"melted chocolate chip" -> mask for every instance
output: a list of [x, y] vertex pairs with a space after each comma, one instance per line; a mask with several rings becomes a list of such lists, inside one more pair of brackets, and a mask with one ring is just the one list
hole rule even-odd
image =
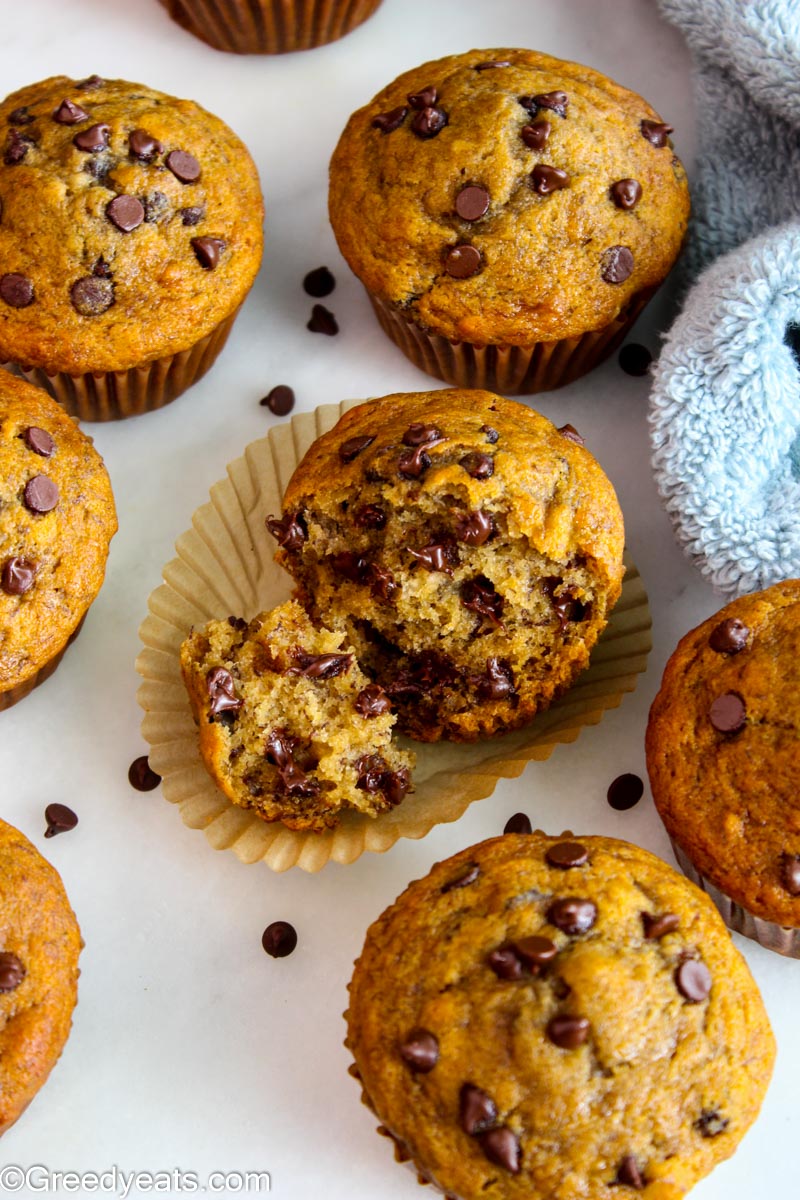
[[199, 224], [205, 217], [205, 209], [201, 206], [188, 206], [178, 210], [183, 227], [193, 227]]
[[442, 886], [441, 893], [446, 894], [453, 890], [457, 890], [470, 885], [476, 881], [480, 874], [480, 867], [476, 864], [470, 864], [461, 875]]
[[51, 838], [65, 832], [70, 831], [78, 825], [78, 818], [75, 812], [64, 804], [54, 803], [46, 806], [45, 813], [46, 828], [44, 834], [45, 838]]
[[33, 561], [20, 556], [14, 556], [5, 560], [0, 575], [0, 587], [5, 594], [12, 596], [20, 596], [26, 593], [33, 585], [37, 570], [37, 564]]
[[109, 145], [110, 125], [103, 123], [97, 123], [73, 137], [73, 144], [83, 152], [94, 153], [107, 149]]
[[568, 187], [570, 180], [567, 172], [547, 164], [537, 164], [529, 177], [530, 187], [539, 195], [548, 195], [558, 190]]
[[634, 258], [632, 252], [628, 247], [621, 245], [615, 245], [606, 249], [601, 256], [601, 277], [605, 282], [615, 285], [625, 282], [630, 276], [634, 268]]
[[578, 445], [585, 446], [585, 440], [573, 426], [568, 423], [561, 427], [559, 427], [557, 431], [564, 437]]
[[258, 403], [268, 408], [275, 416], [286, 416], [293, 409], [295, 402], [295, 395], [293, 389], [287, 385], [277, 385]]
[[143, 129], [137, 129], [128, 134], [129, 156], [145, 164], [151, 164], [157, 156], [163, 153], [164, 147], [158, 140]]
[[405, 796], [411, 790], [411, 776], [408, 768], [404, 767], [392, 772], [387, 772], [384, 776], [382, 788], [384, 797], [391, 806], [395, 806], [400, 803]]
[[615, 1183], [630, 1187], [636, 1190], [642, 1190], [645, 1186], [645, 1181], [643, 1176], [634, 1157], [629, 1155], [621, 1160], [616, 1172]]
[[377, 684], [370, 684], [359, 692], [354, 703], [355, 710], [365, 718], [373, 718], [391, 711], [392, 705], [391, 699], [382, 687]]
[[397, 463], [397, 470], [401, 477], [416, 479], [420, 478], [431, 465], [431, 459], [426, 449], [435, 443], [429, 443], [427, 448], [423, 444], [401, 454]]
[[365, 583], [370, 569], [370, 565], [364, 556], [351, 551], [343, 551], [330, 556], [331, 566], [336, 573], [355, 583]]
[[504, 605], [504, 597], [496, 591], [492, 582], [484, 576], [479, 576], [474, 579], [464, 581], [461, 586], [460, 593], [460, 599], [463, 606], [483, 619], [487, 619], [494, 624], [500, 624]]
[[500, 60], [496, 61], [489, 61], [477, 64], [472, 68], [477, 71], [483, 71], [493, 69], [497, 69], [506, 68], [511, 66], [511, 62], [507, 60]]
[[729, 618], [716, 625], [709, 637], [709, 646], [717, 653], [737, 654], [746, 648], [750, 630], [739, 618]]
[[532, 832], [532, 825], [529, 817], [525, 814], [520, 812], [511, 816], [506, 823], [503, 830], [504, 834], [520, 834], [527, 835]]
[[494, 949], [487, 957], [487, 963], [494, 972], [497, 977], [506, 981], [514, 981], [523, 977], [523, 963], [513, 946], [509, 945]]
[[448, 122], [448, 114], [440, 108], [432, 106], [428, 106], [416, 112], [411, 124], [411, 128], [415, 135], [422, 139], [429, 139], [438, 135]]
[[150, 766], [148, 757], [144, 755], [136, 758], [131, 764], [128, 773], [128, 781], [135, 790], [142, 792], [148, 792], [154, 790], [161, 782], [161, 777]]
[[281, 958], [290, 955], [296, 948], [298, 939], [296, 931], [292, 925], [285, 921], [274, 921], [267, 926], [262, 936], [262, 946], [266, 953], [274, 958]]
[[483, 264], [481, 253], [476, 247], [466, 244], [461, 244], [450, 248], [446, 254], [444, 264], [447, 274], [456, 279], [463, 280], [474, 276], [480, 272]]
[[437, 571], [452, 575], [454, 565], [458, 565], [458, 552], [453, 543], [432, 543], [416, 551], [408, 547], [408, 553], [417, 561], [429, 571]]
[[110, 279], [93, 276], [87, 276], [75, 281], [70, 290], [70, 296], [73, 307], [80, 315], [89, 317], [100, 315], [109, 309], [114, 303], [114, 285]]
[[642, 194], [642, 187], [636, 179], [626, 178], [614, 182], [609, 189], [611, 198], [618, 209], [629, 210], [633, 209], [640, 199]]
[[490, 455], [479, 452], [470, 452], [461, 458], [460, 464], [465, 471], [473, 478], [479, 480], [483, 480], [492, 476], [494, 472], [494, 460]]
[[437, 426], [425, 424], [420, 422], [415, 422], [410, 425], [401, 438], [404, 445], [412, 447], [423, 445], [429, 446], [438, 444], [446, 440], [445, 436]]
[[590, 1029], [589, 1021], [584, 1017], [561, 1014], [553, 1017], [547, 1024], [546, 1031], [549, 1040], [558, 1047], [565, 1049], [576, 1049], [587, 1041]]
[[480, 427], [480, 431], [484, 433], [486, 437], [486, 441], [491, 444], [496, 444], [499, 439], [499, 432], [491, 426], [485, 424]]
[[373, 597], [379, 600], [388, 602], [393, 599], [400, 587], [396, 582], [390, 570], [378, 564], [373, 563], [369, 569], [370, 590]]
[[187, 152], [180, 150], [173, 150], [166, 157], [165, 164], [169, 171], [183, 184], [195, 183], [200, 177], [201, 171], [200, 163], [194, 156]]
[[409, 111], [407, 107], [403, 106], [399, 106], [383, 114], [377, 115], [372, 121], [372, 127], [381, 130], [382, 133], [387, 134], [395, 131], [402, 125]]
[[272, 516], [268, 516], [265, 523], [268, 530], [282, 548], [291, 553], [300, 552], [307, 538], [307, 531], [304, 521], [299, 513], [285, 515], [280, 519]]
[[717, 1109], [711, 1110], [702, 1110], [700, 1117], [693, 1123], [696, 1130], [705, 1138], [715, 1138], [724, 1132], [728, 1127], [730, 1123], [729, 1119], [721, 1115]]
[[358, 509], [353, 516], [353, 521], [356, 526], [362, 528], [378, 530], [385, 528], [387, 518], [385, 513], [379, 506], [372, 504], [367, 504]]
[[68, 99], [63, 99], [58, 107], [52, 115], [52, 119], [57, 123], [67, 125], [72, 125], [80, 123], [89, 119], [89, 114], [80, 106]]
[[198, 262], [201, 267], [206, 270], [214, 270], [219, 263], [221, 254], [226, 249], [226, 242], [222, 239], [217, 237], [204, 236], [191, 239], [191, 244]]
[[710, 993], [712, 985], [712, 977], [704, 962], [694, 959], [685, 959], [678, 967], [675, 972], [675, 981], [679, 992], [691, 1003], [700, 1003], [707, 999]]
[[644, 790], [644, 784], [639, 776], [631, 773], [625, 773], [615, 778], [607, 789], [607, 801], [611, 808], [617, 811], [625, 811], [634, 807], [642, 797]]
[[312, 308], [312, 314], [305, 327], [310, 331], [328, 336], [334, 336], [338, 334], [339, 330], [338, 324], [334, 315], [331, 311], [321, 304], [315, 304]]
[[11, 952], [0, 952], [0, 993], [5, 993], [13, 991], [21, 984], [26, 974], [26, 970], [22, 962], [17, 955]]
[[547, 910], [547, 918], [549, 922], [565, 933], [571, 936], [576, 936], [586, 933], [595, 925], [597, 918], [597, 907], [591, 900], [570, 897], [556, 900]]
[[662, 148], [667, 145], [669, 135], [674, 132], [674, 128], [668, 124], [651, 120], [643, 119], [640, 124], [640, 129], [642, 136], [657, 148]]
[[28, 106], [20, 106], [11, 112], [8, 117], [8, 124], [15, 126], [23, 126], [33, 123], [36, 119], [35, 114], [31, 113]]
[[439, 1060], [439, 1042], [435, 1035], [426, 1029], [415, 1029], [409, 1033], [400, 1047], [400, 1055], [404, 1061], [414, 1073], [426, 1074], [433, 1070]]
[[410, 773], [406, 767], [393, 772], [389, 769], [384, 759], [378, 754], [362, 756], [355, 764], [358, 775], [356, 787], [370, 794], [380, 791], [388, 802], [393, 806], [399, 803], [410, 789]]
[[26, 276], [20, 273], [8, 273], [0, 276], [0, 297], [8, 306], [16, 308], [24, 308], [30, 305], [34, 299], [34, 287], [32, 281]]
[[23, 489], [23, 502], [30, 511], [37, 514], [46, 514], [55, 508], [59, 501], [59, 490], [56, 484], [50, 477], [43, 475], [37, 475], [30, 478]]
[[634, 377], [642, 377], [648, 374], [652, 361], [652, 354], [645, 346], [635, 343], [629, 343], [621, 348], [618, 357], [618, 362], [622, 370], [627, 374]]
[[298, 648], [293, 654], [293, 661], [295, 665], [286, 670], [286, 674], [292, 676], [302, 676], [306, 678], [317, 680], [328, 680], [339, 676], [347, 672], [353, 664], [353, 654], [310, 654]]
[[566, 841], [557, 843], [548, 848], [545, 856], [548, 863], [552, 866], [564, 869], [582, 866], [588, 861], [588, 852], [585, 846], [576, 842]]
[[541, 969], [553, 960], [558, 953], [556, 945], [549, 938], [538, 935], [532, 935], [516, 941], [513, 947], [517, 955], [533, 974], [539, 974]]
[[519, 1139], [506, 1125], [487, 1131], [479, 1135], [480, 1144], [484, 1154], [489, 1161], [502, 1168], [514, 1175], [519, 1174], [521, 1167], [521, 1149]]
[[567, 94], [561, 91], [552, 91], [554, 92], [519, 97], [519, 102], [531, 115], [535, 115], [541, 109], [547, 109], [552, 111], [562, 118], [566, 117], [569, 101]]
[[482, 1089], [471, 1083], [464, 1083], [460, 1089], [459, 1102], [461, 1128], [471, 1137], [488, 1130], [497, 1120], [497, 1108], [493, 1099]]
[[108, 205], [106, 209], [106, 215], [113, 225], [122, 232], [130, 232], [137, 228], [144, 220], [145, 216], [144, 206], [138, 198], [128, 195], [117, 195]]
[[303, 279], [303, 289], [309, 295], [315, 298], [323, 298], [332, 293], [336, 285], [335, 277], [327, 267], [322, 266], [308, 272]]
[[586, 607], [579, 599], [573, 587], [564, 587], [563, 580], [559, 577], [545, 577], [542, 581], [542, 586], [545, 593], [549, 598], [555, 615], [558, 619], [562, 633], [567, 629], [570, 623], [582, 620], [586, 612]]
[[467, 185], [459, 191], [456, 198], [455, 207], [457, 215], [466, 221], [473, 222], [483, 217], [489, 209], [490, 197], [486, 189], [478, 185]]
[[643, 924], [644, 937], [649, 940], [657, 940], [669, 933], [674, 932], [679, 927], [680, 921], [678, 916], [672, 913], [654, 914], [642, 912], [641, 916]]
[[429, 107], [435, 106], [438, 98], [438, 89], [434, 86], [429, 86], [416, 93], [409, 94], [407, 98], [409, 105], [416, 110], [422, 110]]
[[793, 896], [800, 895], [800, 855], [785, 854], [781, 861], [781, 879], [784, 887], [789, 894]]
[[375, 435], [368, 435], [366, 436], [359, 436], [348, 439], [340, 444], [338, 451], [339, 457], [342, 462], [347, 464], [353, 461], [360, 453], [371, 445], [375, 440]]
[[222, 667], [211, 668], [206, 677], [206, 686], [209, 699], [209, 711], [213, 716], [225, 712], [237, 713], [243, 705], [243, 700], [236, 697], [234, 681], [229, 671]]
[[4, 154], [4, 161], [6, 165], [16, 165], [23, 161], [29, 151], [35, 144], [32, 138], [19, 133], [15, 128], [8, 133]]
[[509, 664], [495, 657], [487, 658], [486, 671], [484, 675], [476, 677], [471, 677], [471, 681], [476, 687], [479, 699], [486, 701], [494, 701], [504, 699], [514, 694], [514, 679], [512, 670]]
[[298, 739], [290, 736], [283, 730], [273, 730], [268, 736], [265, 749], [266, 760], [278, 768], [281, 789], [292, 797], [309, 799], [317, 795], [320, 790], [319, 781], [309, 778], [295, 756], [300, 744]]
[[714, 728], [723, 733], [731, 734], [740, 731], [746, 723], [746, 708], [743, 700], [737, 693], [729, 692], [717, 697], [712, 703], [709, 710], [709, 719]]
[[75, 86], [77, 90], [95, 90], [103, 86], [105, 82], [97, 73], [92, 75], [80, 81], [76, 82]]
[[485, 544], [496, 531], [493, 517], [488, 513], [480, 510], [460, 514], [455, 520], [455, 533], [458, 540], [474, 547], [479, 547]]
[[542, 119], [522, 127], [520, 135], [526, 146], [535, 151], [541, 150], [547, 142], [551, 132], [551, 124], [547, 121]]

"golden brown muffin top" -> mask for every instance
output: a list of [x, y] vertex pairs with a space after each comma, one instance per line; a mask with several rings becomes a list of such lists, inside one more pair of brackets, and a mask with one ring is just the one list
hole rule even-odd
[[77, 997], [78, 961], [81, 945], [80, 931], [58, 874], [19, 831], [0, 820], [0, 1134], [15, 1121], [45, 1081], [62, 1050], [70, 1031], [71, 1016]]
[[661, 283], [678, 253], [688, 221], [689, 201], [685, 172], [673, 152], [660, 117], [642, 98], [586, 67], [523, 49], [476, 50], [431, 62], [403, 74], [351, 117], [331, 161], [330, 216], [339, 246], [348, 263], [370, 292], [400, 307], [419, 324], [453, 341], [521, 345], [576, 336], [608, 325], [636, 294]]
[[790, 580], [733, 601], [681, 640], [666, 666], [660, 690], [652, 706], [647, 733], [647, 761], [655, 803], [668, 830], [703, 875], [738, 904], [758, 916], [783, 926], [800, 927], [800, 687], [800, 580]]
[[236, 310], [252, 284], [261, 260], [263, 206], [256, 169], [245, 146], [221, 120], [197, 106], [131, 82], [55, 77], [17, 91], [0, 104], [0, 202], [0, 359], [72, 374], [130, 368], [189, 348]]
[[109, 541], [118, 528], [109, 477], [100, 456], [72, 418], [43, 391], [0, 370], [0, 691], [7, 691], [26, 681], [66, 645], [103, 583]]
[[351, 983], [347, 1039], [368, 1100], [406, 1154], [446, 1193], [467, 1200], [492, 1195], [498, 1200], [608, 1200], [637, 1191], [647, 1200], [675, 1200], [731, 1153], [757, 1114], [771, 1074], [775, 1050], [769, 1023], [754, 981], [709, 898], [655, 856], [633, 845], [604, 837], [554, 838], [539, 833], [490, 839], [436, 865], [426, 878], [414, 883], [370, 928]]

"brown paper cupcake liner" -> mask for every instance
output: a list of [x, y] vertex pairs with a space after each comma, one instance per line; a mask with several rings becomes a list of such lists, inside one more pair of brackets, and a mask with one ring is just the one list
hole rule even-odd
[[188, 31], [216, 49], [242, 54], [275, 54], [314, 48], [338, 40], [366, 20], [379, 6], [382, 0], [160, 0], [173, 19]]
[[578, 337], [539, 343], [527, 347], [489, 345], [485, 346], [454, 342], [419, 326], [401, 309], [366, 291], [382, 329], [413, 363], [422, 370], [454, 386], [482, 388], [507, 395], [530, 394], [559, 388], [588, 373], [615, 351], [657, 289], [649, 288], [637, 293], [618, 317], [604, 328]]
[[175, 399], [201, 378], [210, 368], [223, 348], [238, 313], [238, 309], [189, 349], [128, 370], [73, 376], [66, 373], [50, 374], [41, 368], [14, 363], [1, 364], [47, 391], [71, 414], [83, 421], [106, 421], [122, 419], [160, 408]]
[[230, 615], [250, 617], [289, 598], [294, 582], [273, 561], [275, 542], [264, 526], [266, 515], [278, 513], [289, 478], [310, 445], [359, 400], [298, 415], [247, 447], [245, 455], [228, 466], [228, 476], [211, 489], [211, 500], [194, 513], [191, 529], [177, 539], [177, 556], [163, 570], [164, 583], [151, 594], [140, 634], [144, 647], [136, 662], [143, 680], [137, 697], [145, 713], [142, 726], [152, 767], [162, 776], [164, 797], [179, 806], [184, 824], [202, 830], [215, 849], [232, 849], [243, 862], [264, 861], [276, 872], [295, 866], [314, 873], [330, 860], [348, 864], [366, 851], [382, 853], [401, 837], [422, 838], [435, 825], [457, 820], [472, 802], [491, 795], [499, 779], [518, 777], [530, 761], [547, 759], [557, 743], [574, 741], [583, 725], [598, 723], [606, 709], [617, 706], [645, 668], [651, 644], [649, 603], [638, 572], [629, 558], [620, 599], [584, 673], [564, 696], [522, 730], [474, 743], [414, 744], [418, 762], [414, 775], [415, 790], [398, 807], [374, 819], [347, 811], [337, 828], [321, 833], [291, 831], [279, 823], [267, 824], [250, 811], [234, 806], [216, 787], [201, 762], [196, 731], [179, 668], [179, 648], [192, 627]]
[[800, 929], [780, 926], [755, 915], [735, 902], [700, 873], [678, 843], [671, 839], [674, 853], [683, 872], [689, 879], [706, 892], [719, 911], [726, 925], [732, 930], [757, 942], [766, 948], [787, 957], [800, 958]]
[[67, 650], [77, 637], [83, 626], [85, 618], [85, 613], [76, 628], [66, 642], [56, 654], [34, 674], [15, 687], [0, 693], [0, 711], [11, 708], [52, 675], [62, 660]]

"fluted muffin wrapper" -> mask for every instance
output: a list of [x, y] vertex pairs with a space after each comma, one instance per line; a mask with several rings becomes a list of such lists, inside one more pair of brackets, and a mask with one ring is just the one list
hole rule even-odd
[[506, 395], [529, 394], [553, 390], [572, 382], [594, 369], [617, 349], [638, 317], [657, 289], [649, 288], [636, 293], [614, 321], [599, 330], [588, 332], [578, 337], [535, 343], [529, 346], [477, 345], [466, 342], [454, 342], [419, 325], [403, 309], [376, 296], [367, 289], [367, 294], [383, 331], [403, 352], [421, 370], [454, 386], [481, 388]]
[[671, 839], [674, 853], [683, 872], [689, 879], [706, 892], [719, 911], [726, 925], [732, 930], [757, 942], [767, 949], [787, 957], [800, 958], [800, 928], [785, 927], [757, 916], [737, 903], [700, 872], [683, 849], [675, 840]]
[[66, 641], [48, 661], [33, 674], [16, 686], [0, 692], [0, 711], [10, 708], [21, 700], [52, 675], [61, 662], [67, 650], [80, 632], [83, 626], [86, 614], [84, 613], [76, 627]]
[[160, 0], [173, 19], [189, 32], [219, 50], [242, 54], [275, 54], [314, 48], [340, 39], [370, 17], [380, 5], [381, 0]]
[[223, 348], [238, 313], [238, 309], [206, 335], [188, 349], [127, 370], [83, 374], [75, 376], [62, 372], [51, 374], [43, 369], [14, 362], [1, 364], [8, 369], [47, 391], [71, 414], [82, 421], [106, 421], [122, 419], [161, 408], [179, 396], [206, 374]]
[[606, 709], [618, 706], [624, 693], [634, 689], [651, 647], [649, 604], [639, 573], [628, 557], [621, 597], [586, 669], [566, 694], [524, 728], [502, 736], [471, 743], [413, 744], [417, 757], [413, 792], [396, 808], [372, 818], [347, 810], [336, 828], [322, 833], [293, 831], [278, 823], [266, 823], [251, 811], [233, 805], [214, 784], [201, 761], [196, 730], [179, 667], [179, 649], [192, 627], [232, 615], [249, 618], [290, 598], [295, 583], [274, 561], [275, 542], [264, 526], [266, 516], [281, 512], [282, 497], [293, 471], [313, 441], [334, 426], [343, 412], [361, 401], [350, 401], [295, 416], [246, 448], [244, 455], [229, 465], [227, 477], [212, 487], [210, 501], [194, 512], [192, 527], [177, 540], [177, 555], [163, 570], [164, 583], [151, 594], [140, 634], [144, 646], [136, 662], [143, 679], [137, 696], [145, 714], [142, 725], [153, 769], [162, 776], [164, 797], [179, 807], [184, 824], [203, 831], [214, 849], [232, 849], [243, 862], [262, 861], [278, 872], [296, 866], [313, 873], [330, 861], [350, 863], [366, 851], [384, 853], [401, 837], [422, 838], [435, 825], [457, 820], [472, 802], [491, 795], [499, 779], [518, 777], [531, 760], [545, 760], [558, 743], [574, 741], [583, 725], [597, 724]]

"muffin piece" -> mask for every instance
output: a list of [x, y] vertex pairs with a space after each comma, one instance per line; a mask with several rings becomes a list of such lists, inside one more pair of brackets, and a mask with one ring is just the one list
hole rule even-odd
[[429, 393], [397, 394], [357, 406], [314, 443], [291, 477], [284, 499], [283, 516], [267, 520], [279, 543], [278, 561], [296, 578], [302, 598], [316, 619], [346, 632], [363, 668], [388, 691], [397, 708], [400, 729], [423, 741], [470, 740], [524, 724], [562, 692], [582, 670], [621, 590], [624, 524], [611, 483], [568, 426], [562, 432], [523, 405], [480, 391], [441, 390]]
[[5, 141], [0, 168], [0, 263], [0, 357], [49, 390], [71, 411], [87, 420], [128, 416], [167, 403], [205, 373], [224, 344], [234, 318], [255, 277], [261, 259], [263, 208], [256, 169], [244, 145], [222, 121], [195, 105], [140, 85], [92, 77], [80, 82], [59, 76], [16, 91], [0, 105], [0, 130]]
[[647, 1200], [676, 1200], [734, 1150], [757, 1114], [772, 1072], [775, 1045], [758, 989], [709, 899], [651, 853], [612, 838], [590, 837], [566, 841], [535, 833], [488, 840], [436, 865], [426, 878], [412, 884], [370, 928], [350, 986], [347, 1042], [365, 1098], [397, 1145], [398, 1158], [410, 1158], [423, 1177], [459, 1200], [583, 1200], [641, 1195]]
[[82, 944], [78, 924], [57, 872], [19, 831], [0, 820], [0, 1040], [0, 1134], [9, 1128], [19, 1117], [46, 1080], [61, 1053], [70, 1031], [73, 1010], [77, 1001], [78, 960]]
[[390, 738], [395, 721], [387, 695], [364, 676], [342, 635], [315, 628], [299, 605], [292, 600], [247, 622], [237, 618], [210, 622], [203, 630], [193, 631], [181, 648], [181, 667], [199, 731], [201, 753], [207, 769], [219, 787], [236, 805], [253, 810], [266, 821], [280, 821], [293, 830], [322, 830], [337, 825], [341, 811], [348, 808], [373, 817], [398, 805], [410, 789], [414, 756], [396, 748]]
[[384, 331], [422, 369], [458, 386], [484, 386], [507, 393], [529, 393], [559, 386], [585, 373], [613, 351], [677, 258], [688, 221], [689, 199], [685, 173], [669, 142], [670, 128], [642, 98], [586, 67], [520, 48], [470, 52], [427, 63], [402, 75], [350, 118], [330, 162], [330, 219], [342, 253], [366, 289]]
[[0, 370], [0, 710], [16, 703], [54, 670], [103, 583], [109, 543], [118, 526], [111, 486], [103, 461], [72, 418], [43, 391]]
[[699, 884], [708, 888], [730, 926], [783, 953], [800, 956], [800, 757], [797, 746], [800, 723], [800, 580], [790, 580], [728, 604], [682, 639], [666, 666], [661, 687], [651, 709], [647, 733], [647, 761], [654, 801], [684, 868]]
[[287, 0], [205, 0], [201, 5], [195, 0], [159, 0], [173, 19], [191, 33], [216, 49], [243, 54], [273, 54], [309, 49], [335, 41], [350, 32], [372, 15], [380, 5], [381, 0]]

